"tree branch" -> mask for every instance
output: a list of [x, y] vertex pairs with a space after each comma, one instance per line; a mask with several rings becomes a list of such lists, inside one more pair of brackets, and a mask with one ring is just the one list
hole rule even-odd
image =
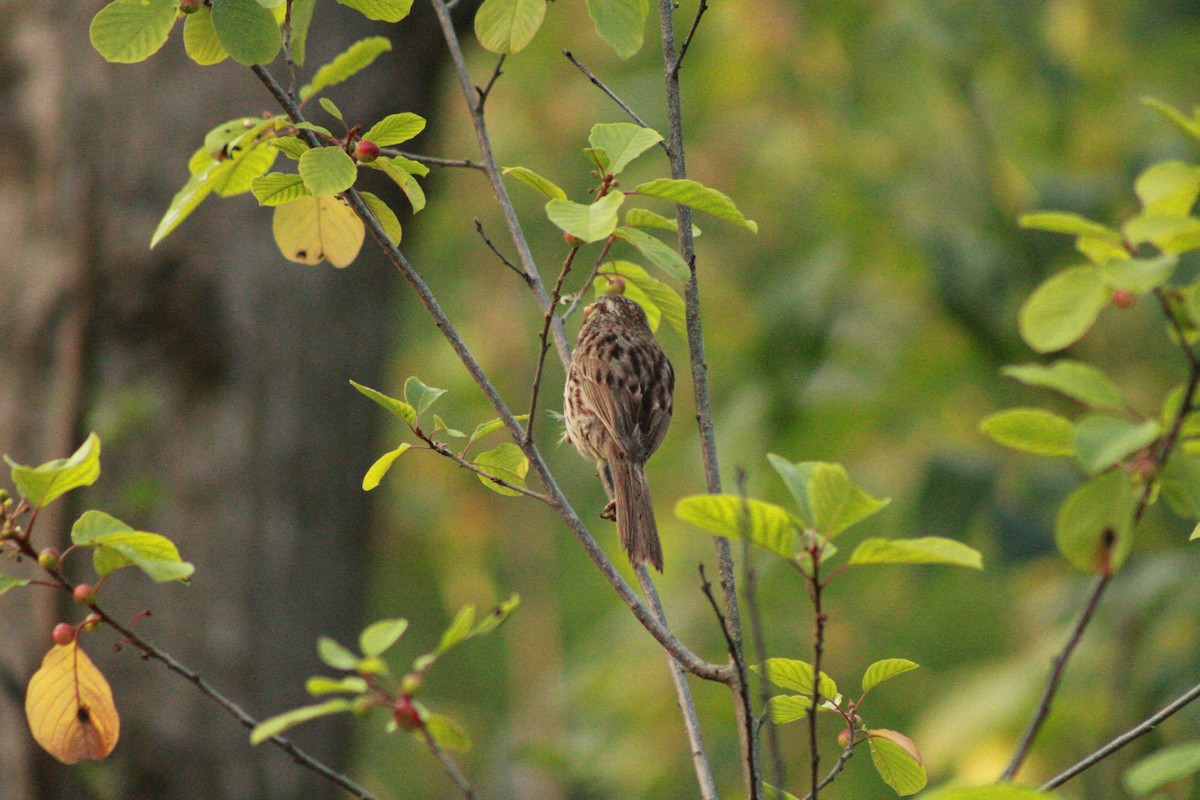
[[804, 800], [815, 800], [816, 796], [815, 792], [825, 788], [834, 781], [836, 777], [844, 768], [849, 759], [853, 756], [852, 744], [845, 748], [832, 769], [816, 786], [813, 792], [805, 796]]
[[[637, 113], [573, 55], [570, 51], [563, 49], [562, 53], [586, 78], [604, 93], [641, 127], [650, 129], [650, 127]], [[666, 141], [662, 140], [658, 143], [670, 157], [671, 151]]]
[[690, 30], [681, 48], [678, 56], [671, 70], [672, 75], [677, 76], [702, 18], [708, 8], [707, 0], [700, 0], [696, 15], [694, 19]]
[[422, 736], [429, 749], [442, 765], [445, 772], [459, 789], [466, 800], [475, 800], [476, 795], [470, 783], [457, 764], [437, 742], [425, 726], [421, 730]]

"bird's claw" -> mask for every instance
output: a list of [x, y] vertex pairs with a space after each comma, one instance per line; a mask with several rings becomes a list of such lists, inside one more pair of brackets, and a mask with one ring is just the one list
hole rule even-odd
[[606, 520], [615, 521], [616, 515], [616, 504], [615, 500], [610, 500], [600, 515], [601, 518]]

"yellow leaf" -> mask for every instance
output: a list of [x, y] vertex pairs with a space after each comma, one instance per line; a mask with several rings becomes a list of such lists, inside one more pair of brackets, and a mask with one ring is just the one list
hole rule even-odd
[[47, 752], [65, 764], [73, 764], [85, 759], [100, 760], [108, 756], [119, 740], [120, 722], [108, 681], [75, 641], [65, 646], [56, 645], [44, 658], [41, 666], [30, 680], [26, 698], [26, 715], [33, 737]]
[[334, 196], [315, 197], [305, 196], [275, 207], [273, 231], [276, 242], [285, 258], [298, 263], [316, 264], [325, 259], [338, 268], [348, 266], [358, 254], [365, 237], [365, 229], [363, 223], [344, 201]]

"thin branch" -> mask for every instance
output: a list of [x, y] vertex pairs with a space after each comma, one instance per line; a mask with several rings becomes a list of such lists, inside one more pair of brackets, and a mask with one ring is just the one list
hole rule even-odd
[[[651, 128], [638, 114], [574, 56], [570, 51], [563, 49], [562, 53], [585, 77], [618, 105], [635, 122], [642, 127], [650, 129]], [[664, 139], [658, 143], [670, 157], [672, 151]]]
[[670, 71], [673, 76], [677, 76], [702, 18], [708, 8], [707, 0], [701, 0], [690, 30], [681, 48], [678, 57]]
[[452, 450], [443, 443], [427, 437], [421, 433], [416, 434], [435, 452], [452, 460], [460, 466], [480, 476], [493, 483], [551, 506], [552, 504], [549, 497], [520, 485], [514, 484], [481, 468]]
[[853, 755], [852, 745], [845, 748], [832, 769], [816, 786], [813, 792], [805, 796], [804, 800], [815, 800], [816, 796], [816, 792], [825, 788], [829, 785], [844, 768], [846, 764]]
[[432, 754], [438, 759], [446, 773], [458, 788], [466, 800], [475, 800], [476, 796], [471, 784], [452, 757], [440, 746], [426, 727], [421, 727], [422, 736]]
[[1082, 612], [1061, 652], [1053, 659], [1053, 667], [1043, 691], [1041, 698], [1012, 758], [998, 780], [1004, 781], [1012, 780], [1021, 766], [1045, 720], [1057, 691], [1067, 664], [1083, 635], [1098, 605], [1100, 599], [1112, 578], [1111, 574], [1106, 574], [1097, 579]]
[[[744, 601], [757, 661], [765, 664], [768, 652], [757, 596], [757, 576], [748, 535], [743, 537], [743, 549], [742, 556]], [[786, 769], [783, 757], [778, 727], [768, 713], [763, 715], [766, 728], [768, 749], [770, 753], [775, 787], [781, 790], [786, 789]], [[760, 681], [759, 703], [766, 709], [772, 692], [766, 681]], [[739, 495], [744, 501], [747, 496], [745, 469], [738, 468], [737, 485]], [[742, 525], [748, 524], [744, 513]]]
[[818, 744], [818, 709], [821, 698], [820, 689], [820, 682], [824, 645], [824, 633], [826, 618], [822, 606], [822, 594], [824, 586], [820, 574], [821, 553], [823, 546], [821, 541], [815, 538], [809, 550], [812, 562], [812, 573], [810, 583], [814, 613], [814, 629], [813, 686], [811, 696], [811, 705], [808, 716], [809, 743], [811, 752], [811, 787], [810, 798], [816, 800], [821, 786], [819, 779], [820, 754]]
[[475, 226], [478, 233], [486, 245], [499, 259], [503, 264], [515, 272], [527, 285], [531, 285], [531, 279], [521, 268], [514, 264], [502, 253], [498, 249], [485, 233], [483, 226], [480, 220], [477, 217], [474, 221]]
[[[537, 404], [545, 361], [545, 357], [549, 347], [549, 333], [565, 280], [579, 251], [579, 246], [571, 248], [564, 262], [551, 294], [551, 303], [545, 312], [540, 337], [539, 353], [531, 390], [530, 408], [528, 413], [525, 440], [527, 446], [532, 443]], [[605, 245], [605, 253], [610, 248], [612, 239]]]
[[476, 91], [478, 96], [478, 108], [481, 113], [498, 78], [503, 74], [502, 67], [506, 58], [507, 54], [501, 54], [496, 64], [491, 77], [483, 89], [476, 87]]
[[467, 168], [482, 171], [486, 170], [483, 164], [467, 159], [448, 159], [413, 153], [393, 148], [381, 148], [380, 154], [391, 157], [399, 156], [416, 162], [433, 166]]
[[[668, 657], [668, 664], [691, 749], [693, 765], [697, 778], [702, 800], [718, 800], [718, 795], [710, 764], [706, 752], [697, 713], [684, 670], [673, 658]], [[662, 605], [651, 577], [644, 565], [639, 565], [635, 570], [644, 595], [655, 614], [665, 626], [666, 620]]]
[[[1100, 598], [1112, 577], [1111, 571], [1106, 570], [1096, 583], [1085, 604], [1084, 609], [1063, 650], [1054, 660], [1054, 664], [1041, 698], [1010, 762], [1000, 777], [1002, 781], [1011, 780], [1020, 768], [1048, 714], [1067, 664], [1093, 615]], [[1157, 473], [1164, 467], [1178, 443], [1186, 417], [1196, 410], [1197, 392], [1200, 385], [1200, 359], [1188, 344], [1185, 332], [1172, 310], [1166, 294], [1161, 288], [1154, 290], [1162, 311], [1175, 333], [1179, 345], [1188, 365], [1189, 374], [1183, 398], [1166, 435], [1161, 439], [1152, 456], [1153, 471]], [[1133, 518], [1132, 526], [1136, 528], [1148, 507], [1155, 481], [1147, 480], [1140, 496]]]
[[1101, 761], [1152, 730], [1158, 725], [1191, 703], [1200, 698], [1200, 684], [1197, 684], [1172, 702], [1145, 720], [1109, 742], [1091, 754], [1049, 780], [1041, 787], [1039, 791], [1050, 791], [1062, 785], [1072, 778]]
[[[491, 146], [490, 137], [483, 113], [483, 106], [472, 83], [449, 9], [443, 0], [431, 0], [439, 21], [463, 96], [469, 110], [484, 169], [502, 212], [521, 265], [543, 314], [550, 306], [550, 298], [542, 281], [514, 207], [509, 196]], [[554, 322], [552, 329], [553, 340], [565, 370], [570, 360], [570, 349], [561, 322]]]
[[[687, 670], [698, 677], [727, 684], [731, 682], [732, 670], [727, 666], [707, 662], [688, 649], [641, 601], [594, 539], [563, 494], [535, 444], [530, 443], [522, 449], [546, 489], [549, 503], [584, 548], [589, 557], [644, 628]], [[370, 211], [356, 190], [350, 189], [342, 194], [358, 216], [364, 221], [367, 231], [393, 266], [404, 276], [467, 371], [517, 442], [524, 443], [524, 430], [447, 317], [427, 283], [392, 242], [378, 220]], [[302, 122], [302, 113], [280, 88], [269, 72], [260, 66], [253, 66], [252, 70], [295, 122]], [[301, 130], [311, 147], [316, 140], [311, 131]], [[445, 10], [441, 0], [433, 0], [440, 12]]]

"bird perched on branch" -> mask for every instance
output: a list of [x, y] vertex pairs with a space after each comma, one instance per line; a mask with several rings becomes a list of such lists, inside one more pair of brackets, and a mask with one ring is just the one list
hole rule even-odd
[[620, 294], [605, 294], [585, 308], [583, 321], [566, 380], [564, 403], [565, 436], [583, 456], [594, 461], [609, 500], [603, 516], [616, 521], [622, 545], [633, 565], [648, 564], [662, 572], [663, 558], [644, 465], [663, 440], [671, 419], [674, 372], [669, 360], [655, 339], [641, 306]]

